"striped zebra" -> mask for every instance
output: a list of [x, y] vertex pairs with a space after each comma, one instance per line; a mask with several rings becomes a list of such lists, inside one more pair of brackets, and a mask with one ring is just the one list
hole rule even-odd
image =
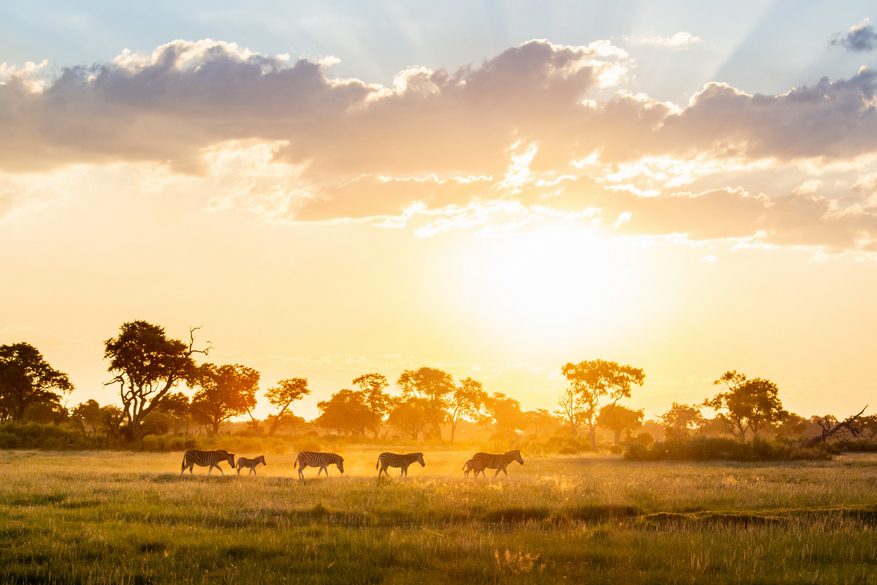
[[252, 474], [256, 474], [256, 468], [258, 464], [267, 465], [264, 456], [260, 455], [259, 457], [252, 459], [245, 458], [240, 456], [237, 461], [237, 475], [240, 475], [241, 468], [247, 467], [250, 471], [248, 475]]
[[303, 469], [309, 466], [314, 467], [320, 467], [318, 477], [324, 470], [328, 478], [328, 465], [335, 464], [340, 472], [344, 473], [343, 464], [343, 458], [336, 454], [306, 451], [302, 451], [297, 456], [294, 468], [298, 465], [298, 472], [300, 479], [304, 480]]
[[385, 473], [389, 478], [388, 467], [394, 467], [401, 468], [400, 477], [408, 475], [408, 467], [412, 464], [416, 462], [421, 464], [425, 468], [425, 464], [422, 453], [399, 454], [386, 452], [379, 455], [376, 470], [380, 465], [379, 478]]
[[470, 459], [465, 462], [463, 469], [467, 478], [471, 470], [475, 472], [474, 478], [477, 478], [480, 472], [484, 477], [484, 471], [485, 467], [479, 462], [476, 462], [474, 459]]
[[230, 454], [223, 450], [204, 451], [196, 450], [187, 450], [184, 455], [181, 468], [181, 476], [188, 466], [191, 476], [193, 472], [194, 465], [202, 466], [209, 466], [208, 475], [212, 472], [212, 468], [215, 467], [224, 475], [224, 471], [219, 467], [219, 463], [226, 462], [234, 469], [235, 465], [234, 454]]
[[497, 470], [494, 478], [496, 478], [501, 470], [508, 477], [506, 467], [513, 461], [518, 461], [522, 466], [524, 462], [518, 449], [501, 454], [491, 454], [480, 452], [475, 454], [472, 459], [479, 465], [485, 468]]

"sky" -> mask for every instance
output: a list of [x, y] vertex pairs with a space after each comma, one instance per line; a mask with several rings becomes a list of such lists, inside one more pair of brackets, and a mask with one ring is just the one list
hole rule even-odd
[[212, 344], [209, 362], [244, 364], [261, 371], [263, 391], [283, 378], [306, 377], [314, 393], [298, 405], [297, 415], [314, 418], [317, 404], [364, 373], [381, 372], [394, 382], [404, 368], [438, 367], [519, 399], [525, 409], [556, 409], [564, 363], [602, 358], [645, 369], [646, 381], [626, 404], [658, 416], [674, 403], [700, 403], [718, 391], [711, 383], [729, 369], [776, 382], [785, 408], [800, 414], [849, 416], [872, 402], [877, 332], [877, 30], [873, 2], [761, 1], [727, 3], [618, 1], [538, 2], [153, 2], [148, 4], [38, 1], [0, 6], [0, 344], [30, 342], [77, 386], [66, 402], [120, 402], [103, 358], [104, 344], [124, 322], [142, 319], [165, 327], [169, 336]]

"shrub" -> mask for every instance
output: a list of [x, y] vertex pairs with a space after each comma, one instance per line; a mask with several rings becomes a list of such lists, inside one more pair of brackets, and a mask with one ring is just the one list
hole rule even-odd
[[639, 443], [631, 443], [624, 454], [625, 459], [633, 461], [656, 461], [660, 460], [693, 461], [723, 460], [734, 461], [774, 461], [831, 458], [831, 453], [824, 449], [801, 449], [782, 441], [771, 441], [757, 440], [747, 443], [742, 443], [734, 439], [698, 437], [687, 441], [675, 441], [657, 442], [648, 447]]

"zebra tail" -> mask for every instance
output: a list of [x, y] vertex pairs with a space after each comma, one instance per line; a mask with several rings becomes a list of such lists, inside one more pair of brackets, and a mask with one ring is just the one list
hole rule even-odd
[[376, 465], [375, 469], [377, 470], [379, 468], [380, 462], [380, 457], [379, 457], [377, 462]]
[[295, 469], [297, 465], [298, 461], [296, 458], [296, 461], [295, 461], [293, 466], [294, 468]]

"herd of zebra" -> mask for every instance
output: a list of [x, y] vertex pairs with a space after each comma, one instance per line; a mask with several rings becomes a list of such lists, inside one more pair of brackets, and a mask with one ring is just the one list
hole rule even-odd
[[[184, 453], [180, 475], [188, 468], [192, 476], [194, 466], [209, 467], [208, 476], [214, 466], [224, 475], [219, 463], [226, 462], [239, 474], [244, 467], [249, 469], [248, 475], [255, 474], [258, 464], [267, 465], [264, 456], [251, 459], [239, 457], [235, 466], [235, 456], [223, 450], [202, 451], [198, 450], [189, 450]], [[501, 471], [508, 477], [506, 467], [515, 460], [523, 466], [523, 462], [519, 449], [501, 454], [477, 453], [463, 465], [463, 470], [467, 478], [472, 470], [476, 479], [480, 473], [485, 478], [485, 469], [496, 469], [495, 478]], [[340, 472], [344, 473], [343, 458], [334, 453], [303, 451], [297, 455], [293, 468], [298, 468], [299, 479], [304, 480], [303, 470], [307, 467], [319, 467], [317, 478], [324, 470], [328, 478], [328, 466], [334, 464]], [[386, 452], [379, 455], [375, 469], [380, 468], [379, 479], [385, 474], [389, 477], [388, 468], [401, 468], [400, 476], [407, 476], [409, 466], [416, 462], [425, 468], [425, 461], [422, 453], [399, 454]]]

